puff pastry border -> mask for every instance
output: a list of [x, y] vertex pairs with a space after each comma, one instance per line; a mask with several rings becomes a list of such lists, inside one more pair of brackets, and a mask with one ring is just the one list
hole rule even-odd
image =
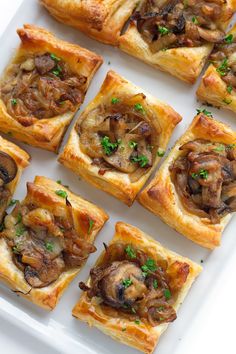
[[[17, 30], [21, 40], [21, 44], [15, 55], [8, 65], [12, 64], [29, 53], [52, 52], [67, 62], [74, 73], [82, 74], [87, 77], [87, 81], [86, 85], [85, 94], [94, 75], [104, 60], [99, 56], [92, 52], [83, 48], [78, 45], [72, 44], [57, 38], [50, 32], [42, 28], [32, 25], [25, 25], [22, 29]], [[57, 152], [67, 128], [76, 112], [69, 112], [50, 119], [41, 119], [39, 120], [31, 126], [26, 127], [22, 126], [19, 122], [8, 114], [4, 103], [0, 98], [0, 130], [5, 133], [11, 132], [12, 136], [19, 140], [31, 145], [55, 152]], [[7, 71], [8, 66], [6, 67], [5, 72]]]
[[[28, 192], [24, 202], [34, 202], [40, 207], [45, 207], [54, 212], [57, 210], [61, 212], [66, 212], [65, 200], [56, 194], [55, 191], [59, 189], [66, 191], [69, 200], [72, 206], [72, 210], [74, 219], [75, 227], [78, 232], [83, 234], [89, 242], [94, 242], [94, 240], [106, 221], [108, 220], [108, 215], [100, 208], [76, 195], [63, 186], [46, 177], [36, 176], [33, 185], [28, 185]], [[12, 260], [11, 252], [4, 238], [0, 238], [0, 252], [1, 256], [0, 267], [0, 279], [8, 285], [12, 289], [22, 296], [39, 306], [47, 310], [51, 310], [54, 309], [63, 293], [70, 283], [79, 272], [82, 267], [70, 269], [70, 270], [63, 272], [57, 280], [48, 286], [40, 289], [32, 288], [30, 286], [25, 280], [22, 271], [16, 267]], [[82, 228], [80, 221], [84, 220], [84, 218], [91, 218], [94, 222], [93, 228], [91, 234], [88, 235], [88, 228]]]
[[90, 37], [107, 44], [117, 45], [121, 31], [125, 23], [131, 15], [137, 3], [137, 0], [99, 0], [101, 1], [94, 0], [80, 1], [70, 0], [61, 1], [59, 0], [40, 0], [41, 4], [59, 21], [76, 28], [80, 30]]
[[[82, 293], [79, 301], [75, 306], [72, 313], [75, 317], [89, 324], [89, 326], [95, 326], [103, 332], [116, 340], [133, 347], [148, 354], [152, 353], [161, 335], [167, 328], [169, 324], [164, 324], [154, 327], [141, 323], [138, 325], [133, 322], [125, 318], [113, 318], [103, 312], [99, 304], [89, 299], [86, 293]], [[177, 254], [163, 247], [159, 242], [155, 241], [149, 236], [137, 228], [128, 224], [121, 222], [117, 222], [115, 229], [115, 235], [110, 244], [118, 242], [125, 243], [130, 243], [145, 251], [151, 258], [156, 259], [160, 255], [171, 263], [178, 260], [178, 261], [185, 262], [190, 265], [190, 272], [184, 285], [180, 291], [176, 301], [173, 306], [177, 312], [195, 279], [201, 271], [202, 267], [188, 259]], [[103, 251], [96, 264], [100, 263], [104, 255]], [[90, 278], [87, 283], [89, 286]], [[122, 331], [123, 327], [127, 330]]]
[[179, 147], [188, 142], [197, 139], [208, 139], [214, 142], [218, 142], [228, 144], [233, 144], [236, 140], [236, 134], [230, 127], [203, 114], [199, 114], [194, 119], [192, 123], [188, 129], [176, 143], [154, 178], [146, 188], [142, 192], [139, 196], [138, 201], [146, 208], [161, 218], [167, 224], [191, 240], [206, 248], [213, 249], [220, 244], [222, 232], [228, 223], [232, 215], [229, 214], [222, 218], [220, 224], [211, 224], [210, 220], [206, 218], [202, 218], [187, 211], [182, 205], [170, 176], [169, 168], [172, 164], [180, 155]]
[[[80, 139], [74, 127], [68, 141], [63, 151], [60, 155], [58, 160], [65, 166], [81, 176], [96, 187], [109, 193], [130, 206], [133, 202], [136, 196], [160, 160], [157, 156], [153, 167], [136, 182], [130, 182], [128, 175], [117, 171], [107, 171], [103, 176], [98, 174], [99, 167], [91, 164], [91, 159], [81, 151], [79, 144]], [[130, 82], [126, 80], [113, 71], [109, 71], [98, 94], [95, 98], [86, 108], [79, 118], [79, 121], [102, 102], [110, 101], [112, 97], [121, 97], [128, 94], [135, 95], [139, 93], [144, 93], [146, 97], [145, 102], [142, 102], [146, 111], [151, 109], [156, 116], [156, 123], [154, 119], [153, 124], [159, 124], [162, 130], [160, 134], [160, 139], [159, 146], [165, 150], [171, 135], [174, 128], [181, 120], [180, 115], [174, 111], [171, 107], [155, 98]]]

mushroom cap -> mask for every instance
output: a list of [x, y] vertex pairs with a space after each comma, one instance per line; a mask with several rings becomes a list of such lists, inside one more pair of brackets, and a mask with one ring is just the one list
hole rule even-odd
[[6, 184], [10, 183], [16, 176], [18, 168], [17, 169], [17, 165], [14, 159], [8, 154], [2, 151], [0, 151], [0, 179]]

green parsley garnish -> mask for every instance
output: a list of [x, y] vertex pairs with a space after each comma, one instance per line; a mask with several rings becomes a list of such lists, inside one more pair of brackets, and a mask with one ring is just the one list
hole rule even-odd
[[226, 150], [225, 149], [225, 145], [221, 144], [219, 144], [214, 150], [214, 151], [219, 152]]
[[231, 99], [230, 99], [225, 98], [221, 101], [228, 105], [233, 102], [232, 101]]
[[63, 190], [56, 190], [55, 193], [59, 196], [65, 199], [68, 197], [67, 192]]
[[23, 226], [25, 225], [19, 225], [16, 229], [16, 236], [19, 237], [23, 235], [23, 234], [26, 230], [27, 229]]
[[192, 173], [191, 176], [193, 179], [197, 179], [199, 177], [198, 173]]
[[157, 153], [157, 154], [159, 157], [163, 157], [165, 154], [165, 150], [161, 149], [163, 148], [158, 148]]
[[164, 310], [164, 306], [160, 306], [159, 308], [158, 306], [158, 311], [163, 311]]
[[134, 323], [139, 325], [140, 324], [140, 320], [138, 319], [137, 319], [133, 322], [136, 322]]
[[111, 103], [114, 104], [119, 103], [120, 100], [118, 98], [114, 97], [111, 99]]
[[134, 149], [138, 146], [138, 143], [134, 141], [130, 141], [129, 144], [130, 147]]
[[197, 16], [193, 16], [192, 18], [192, 22], [197, 25], [199, 23], [196, 17]]
[[222, 61], [221, 65], [215, 70], [222, 76], [225, 76], [229, 70], [228, 63], [228, 59], [226, 58]]
[[52, 59], [57, 62], [61, 61], [61, 58], [57, 57], [55, 54], [51, 53], [50, 55], [51, 59]]
[[110, 156], [117, 148], [119, 144], [118, 143], [118, 142], [113, 143], [111, 142], [109, 137], [108, 136], [104, 136], [101, 141], [101, 144], [104, 151], [107, 156]]
[[90, 219], [89, 220], [88, 236], [89, 235], [91, 234], [94, 224], [95, 223], [94, 220]]
[[229, 144], [225, 147], [229, 150], [234, 149], [236, 146], [236, 144]]
[[45, 248], [50, 252], [52, 252], [54, 247], [53, 243], [49, 242], [45, 242]]
[[227, 44], [231, 44], [233, 41], [233, 34], [228, 34], [224, 39], [224, 40]]
[[155, 261], [153, 259], [149, 258], [148, 258], [146, 262], [142, 267], [141, 265], [142, 272], [143, 270], [143, 275], [145, 276], [150, 272], [155, 272], [157, 270], [157, 266]]
[[144, 155], [140, 155], [142, 156], [136, 156], [138, 157], [133, 156], [133, 158], [131, 155], [131, 162], [135, 163], [139, 163], [139, 166], [143, 168], [148, 164], [148, 158]]
[[199, 174], [200, 178], [205, 179], [207, 179], [209, 174], [209, 172], [207, 170], [203, 169], [202, 168], [199, 172]]
[[165, 289], [164, 291], [164, 295], [167, 301], [168, 300], [171, 298], [171, 293], [169, 289]]
[[23, 214], [19, 213], [17, 215], [17, 221], [16, 225], [21, 223], [22, 221], [22, 215]]
[[233, 89], [232, 85], [228, 85], [226, 89], [228, 93], [231, 93]]
[[57, 183], [65, 187], [65, 188], [69, 188], [69, 186], [68, 185], [64, 185], [61, 180], [57, 180]]
[[128, 245], [125, 249], [126, 254], [132, 259], [135, 259], [136, 257], [136, 253], [132, 246], [130, 245]]
[[142, 105], [143, 104], [137, 103], [134, 105], [134, 108], [135, 110], [144, 114], [145, 114], [145, 111]]
[[126, 331], [126, 328], [124, 326], [122, 329], [122, 332]]
[[8, 207], [10, 207], [16, 204], [19, 200], [13, 199], [12, 199], [9, 204]]
[[211, 112], [206, 110], [207, 109], [197, 109], [197, 113], [199, 114], [202, 113], [209, 117], [212, 117], [212, 113]]
[[55, 69], [52, 70], [52, 73], [56, 76], [60, 76], [60, 75], [62, 71], [62, 69], [58, 64]]
[[158, 284], [157, 279], [154, 279], [153, 281], [153, 285], [154, 289], [157, 289], [158, 288]]
[[12, 248], [12, 252], [16, 254], [19, 254], [20, 253], [18, 247], [17, 246], [13, 246]]
[[132, 285], [133, 283], [131, 279], [126, 279], [122, 281], [122, 285], [123, 285], [125, 289]]
[[17, 103], [17, 98], [16, 100], [15, 98], [11, 100], [11, 103], [14, 107]]
[[158, 26], [158, 30], [161, 35], [162, 36], [166, 35], [171, 31], [169, 29], [163, 26]]

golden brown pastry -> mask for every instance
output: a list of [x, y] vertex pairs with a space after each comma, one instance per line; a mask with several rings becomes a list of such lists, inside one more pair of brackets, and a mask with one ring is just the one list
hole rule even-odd
[[87, 283], [79, 283], [80, 287], [84, 292], [73, 310], [73, 316], [99, 329], [116, 340], [140, 350], [145, 353], [152, 353], [161, 335], [167, 328], [169, 323], [176, 319], [176, 312], [187, 294], [193, 282], [202, 269], [199, 265], [167, 249], [140, 230], [130, 225], [120, 222], [116, 226], [115, 236], [102, 254], [90, 272], [90, 277]]
[[181, 118], [171, 107], [153, 97], [112, 71], [110, 70], [98, 94], [81, 115], [70, 135], [69, 140], [59, 158], [61, 163], [98, 188], [104, 190], [130, 206], [162, 156], [167, 145], [173, 130]]
[[220, 245], [221, 237], [223, 231], [236, 209], [236, 133], [231, 130], [228, 126], [210, 117], [210, 112], [204, 110], [205, 114], [199, 113], [194, 119], [186, 133], [179, 139], [167, 158], [154, 178], [151, 182], [139, 196], [139, 200], [142, 205], [160, 217], [163, 221], [188, 238], [202, 246], [207, 248], [212, 249]]
[[82, 31], [91, 37], [105, 43], [114, 45], [118, 43], [118, 38], [125, 23], [132, 13], [137, 4], [137, 0], [85, 0], [87, 1], [79, 0], [39, 0], [55, 18], [61, 22], [74, 27]]
[[42, 28], [30, 25], [25, 25], [24, 28], [17, 31], [21, 40], [21, 45], [13, 59], [6, 69], [4, 74], [0, 82], [0, 130], [6, 133], [9, 132], [16, 138], [31, 145], [56, 152], [58, 149], [66, 130], [74, 115], [82, 103], [86, 92], [91, 81], [96, 71], [103, 62], [101, 57], [77, 45], [71, 44], [56, 38], [53, 34]]
[[199, 1], [195, 0], [186, 1], [184, 0], [173, 0], [166, 2], [143, 0], [140, 3], [132, 17], [130, 24], [126, 32], [119, 38], [119, 47], [124, 51], [159, 69], [167, 72], [188, 83], [194, 83], [201, 71], [203, 67], [207, 57], [210, 53], [214, 44], [220, 42], [225, 36], [224, 32], [236, 8], [235, 1], [231, 0], [222, 1], [206, 0]]
[[12, 213], [5, 217], [5, 227], [0, 236], [0, 278], [18, 294], [38, 305], [48, 310], [54, 309], [62, 294], [69, 284], [78, 273], [90, 254], [97, 251], [93, 243], [96, 236], [108, 218], [107, 214], [101, 209], [71, 192], [62, 185], [47, 178], [36, 176], [34, 183], [27, 183], [27, 195], [23, 202], [17, 204]]
[[[13, 195], [21, 177], [23, 170], [28, 166], [30, 157], [26, 152], [13, 143], [5, 139], [0, 136], [0, 202], [0, 223], [1, 223], [6, 209], [9, 204], [14, 204], [14, 200], [11, 201]], [[0, 227], [2, 230], [3, 225], [1, 224]]]
[[210, 64], [201, 80], [200, 84], [197, 91], [197, 96], [200, 100], [213, 105], [217, 107], [220, 107], [236, 112], [236, 25], [235, 25], [220, 44], [215, 46], [214, 50], [209, 58]]

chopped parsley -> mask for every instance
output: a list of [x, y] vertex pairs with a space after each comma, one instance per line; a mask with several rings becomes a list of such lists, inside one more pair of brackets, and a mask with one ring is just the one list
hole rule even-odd
[[67, 192], [63, 190], [56, 190], [55, 193], [59, 196], [65, 199], [68, 197]]
[[157, 156], [162, 157], [165, 155], [165, 150], [161, 149], [163, 148], [158, 148], [157, 152]]
[[49, 242], [45, 242], [45, 248], [50, 252], [52, 252], [54, 247], [53, 243]]
[[198, 24], [199, 24], [198, 20], [195, 15], [194, 17], [193, 15], [192, 20], [192, 22], [197, 25]]
[[16, 204], [19, 200], [15, 199], [12, 199], [9, 204], [8, 207], [10, 207]]
[[132, 259], [135, 259], [136, 257], [136, 253], [132, 246], [130, 245], [128, 245], [125, 249], [126, 254]]
[[159, 308], [158, 306], [158, 311], [163, 311], [164, 310], [164, 306], [160, 306]]
[[14, 107], [17, 103], [17, 98], [16, 100], [15, 98], [11, 100], [11, 103]]
[[133, 322], [136, 322], [134, 323], [139, 325], [140, 324], [140, 320], [138, 319], [137, 319]]
[[110, 156], [117, 148], [119, 144], [118, 142], [113, 143], [111, 142], [109, 137], [108, 136], [104, 136], [101, 141], [101, 144], [105, 154], [108, 156]]
[[192, 173], [191, 175], [193, 179], [201, 178], [203, 179], [207, 179], [209, 174], [209, 172], [207, 170], [203, 169], [202, 169], [197, 173]]
[[169, 289], [165, 289], [164, 291], [164, 295], [167, 301], [168, 300], [171, 298], [171, 293]]
[[135, 156], [131, 156], [131, 162], [135, 163], [139, 163], [139, 166], [143, 168], [148, 164], [148, 159], [145, 155], [141, 155], [136, 157]]
[[94, 220], [90, 219], [89, 220], [88, 236], [89, 235], [91, 234], [94, 224], [95, 223]]
[[232, 85], [228, 85], [226, 89], [228, 93], [231, 93], [233, 89]]
[[118, 98], [114, 97], [111, 99], [111, 103], [114, 104], [119, 103], [120, 100]]
[[158, 288], [158, 284], [157, 279], [154, 279], [153, 281], [153, 285], [154, 289], [157, 289]]
[[236, 144], [229, 144], [226, 146], [228, 150], [234, 149], [236, 146]]
[[135, 110], [144, 114], [145, 114], [145, 111], [142, 105], [143, 104], [137, 103], [134, 105], [134, 108]]
[[231, 44], [233, 41], [233, 34], [228, 34], [224, 39], [224, 40], [227, 44]]
[[124, 326], [122, 329], [122, 332], [126, 331], [126, 328]]
[[197, 113], [199, 114], [202, 113], [209, 117], [212, 117], [212, 113], [211, 112], [206, 110], [207, 109], [197, 109]]
[[59, 77], [62, 72], [62, 69], [58, 64], [55, 69], [52, 70], [52, 72], [54, 75]]
[[215, 70], [222, 76], [225, 76], [229, 70], [228, 63], [228, 59], [226, 58], [222, 61], [221, 65]]
[[57, 57], [55, 54], [51, 53], [50, 55], [51, 59], [52, 59], [57, 62], [61, 61], [61, 58]]
[[13, 246], [12, 248], [12, 252], [15, 254], [19, 254], [20, 253], [18, 247], [17, 246]]
[[27, 229], [23, 226], [25, 225], [19, 225], [16, 229], [16, 236], [19, 237], [23, 235], [23, 234], [26, 230]]
[[132, 285], [133, 283], [131, 279], [126, 279], [122, 281], [122, 285], [123, 285], [125, 289]]
[[225, 149], [225, 145], [221, 144], [219, 144], [214, 150], [214, 151], [219, 152], [226, 150]]
[[17, 215], [17, 223], [15, 224], [20, 224], [22, 221], [22, 215], [23, 214], [19, 213]]
[[171, 31], [169, 29], [163, 26], [158, 26], [158, 30], [161, 35], [162, 36], [166, 35]]
[[138, 146], [138, 143], [134, 141], [130, 141], [129, 144], [130, 147], [134, 149]]
[[155, 261], [153, 259], [149, 258], [148, 258], [145, 264], [142, 266], [141, 267], [144, 276], [148, 276], [146, 275], [150, 272], [155, 272], [157, 270], [157, 266]]
[[69, 188], [69, 186], [68, 185], [64, 185], [61, 180], [57, 180], [57, 183], [67, 188]]
[[233, 102], [231, 101], [233, 100], [225, 98], [221, 101], [224, 103], [228, 105]]

